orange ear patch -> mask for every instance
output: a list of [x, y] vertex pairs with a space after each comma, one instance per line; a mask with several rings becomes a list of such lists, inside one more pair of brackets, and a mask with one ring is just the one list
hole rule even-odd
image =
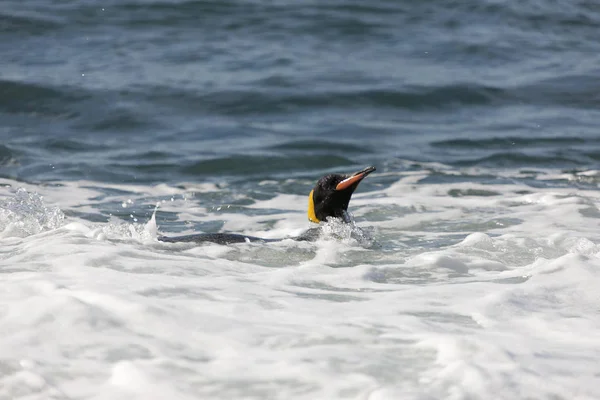
[[314, 190], [311, 190], [310, 195], [309, 193], [308, 212], [308, 218], [311, 222], [318, 223], [320, 222], [318, 218], [316, 216], [314, 208], [314, 201], [313, 196]]

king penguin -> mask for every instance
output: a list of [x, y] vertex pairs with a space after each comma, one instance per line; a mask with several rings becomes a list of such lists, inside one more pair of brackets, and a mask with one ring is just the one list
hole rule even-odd
[[[365, 177], [376, 170], [373, 165], [354, 173], [346, 175], [338, 174], [328, 174], [319, 179], [309, 195], [307, 212], [309, 221], [317, 224], [326, 221], [330, 218], [338, 218], [347, 223], [351, 222], [348, 210], [349, 203], [354, 192]], [[164, 242], [185, 242], [200, 243], [209, 242], [226, 245], [234, 243], [255, 242], [268, 242], [279, 241], [284, 239], [268, 239], [233, 233], [201, 233], [181, 236], [159, 236], [158, 240]], [[318, 228], [311, 228], [299, 236], [288, 238], [300, 241], [312, 241], [318, 238]]]

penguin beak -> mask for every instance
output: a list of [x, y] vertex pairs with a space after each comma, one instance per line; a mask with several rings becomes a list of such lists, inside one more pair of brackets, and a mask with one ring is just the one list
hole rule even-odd
[[344, 190], [354, 185], [358, 185], [358, 183], [364, 179], [367, 175], [376, 170], [376, 167], [370, 166], [349, 176], [349, 177], [338, 183], [336, 187], [336, 191]]

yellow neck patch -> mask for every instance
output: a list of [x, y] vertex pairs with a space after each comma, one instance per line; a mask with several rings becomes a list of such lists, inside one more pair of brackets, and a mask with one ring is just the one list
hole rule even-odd
[[318, 223], [320, 222], [318, 218], [316, 216], [314, 208], [314, 203], [313, 194], [314, 190], [312, 190], [309, 195], [308, 212], [308, 218], [311, 222]]

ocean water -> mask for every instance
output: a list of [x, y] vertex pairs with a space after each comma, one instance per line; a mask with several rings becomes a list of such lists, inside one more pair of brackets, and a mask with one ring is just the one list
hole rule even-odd
[[[600, 399], [600, 32], [600, 5], [586, 0], [512, 2], [496, 0], [401, 1], [105, 0], [2, 0], [0, 10], [0, 399], [365, 399]], [[317, 179], [327, 173], [356, 171], [372, 164], [378, 169], [361, 183], [350, 204], [354, 224], [325, 223], [318, 242], [219, 244], [159, 243], [156, 236], [209, 232], [235, 232], [267, 238], [290, 238], [308, 229], [307, 196]]]

